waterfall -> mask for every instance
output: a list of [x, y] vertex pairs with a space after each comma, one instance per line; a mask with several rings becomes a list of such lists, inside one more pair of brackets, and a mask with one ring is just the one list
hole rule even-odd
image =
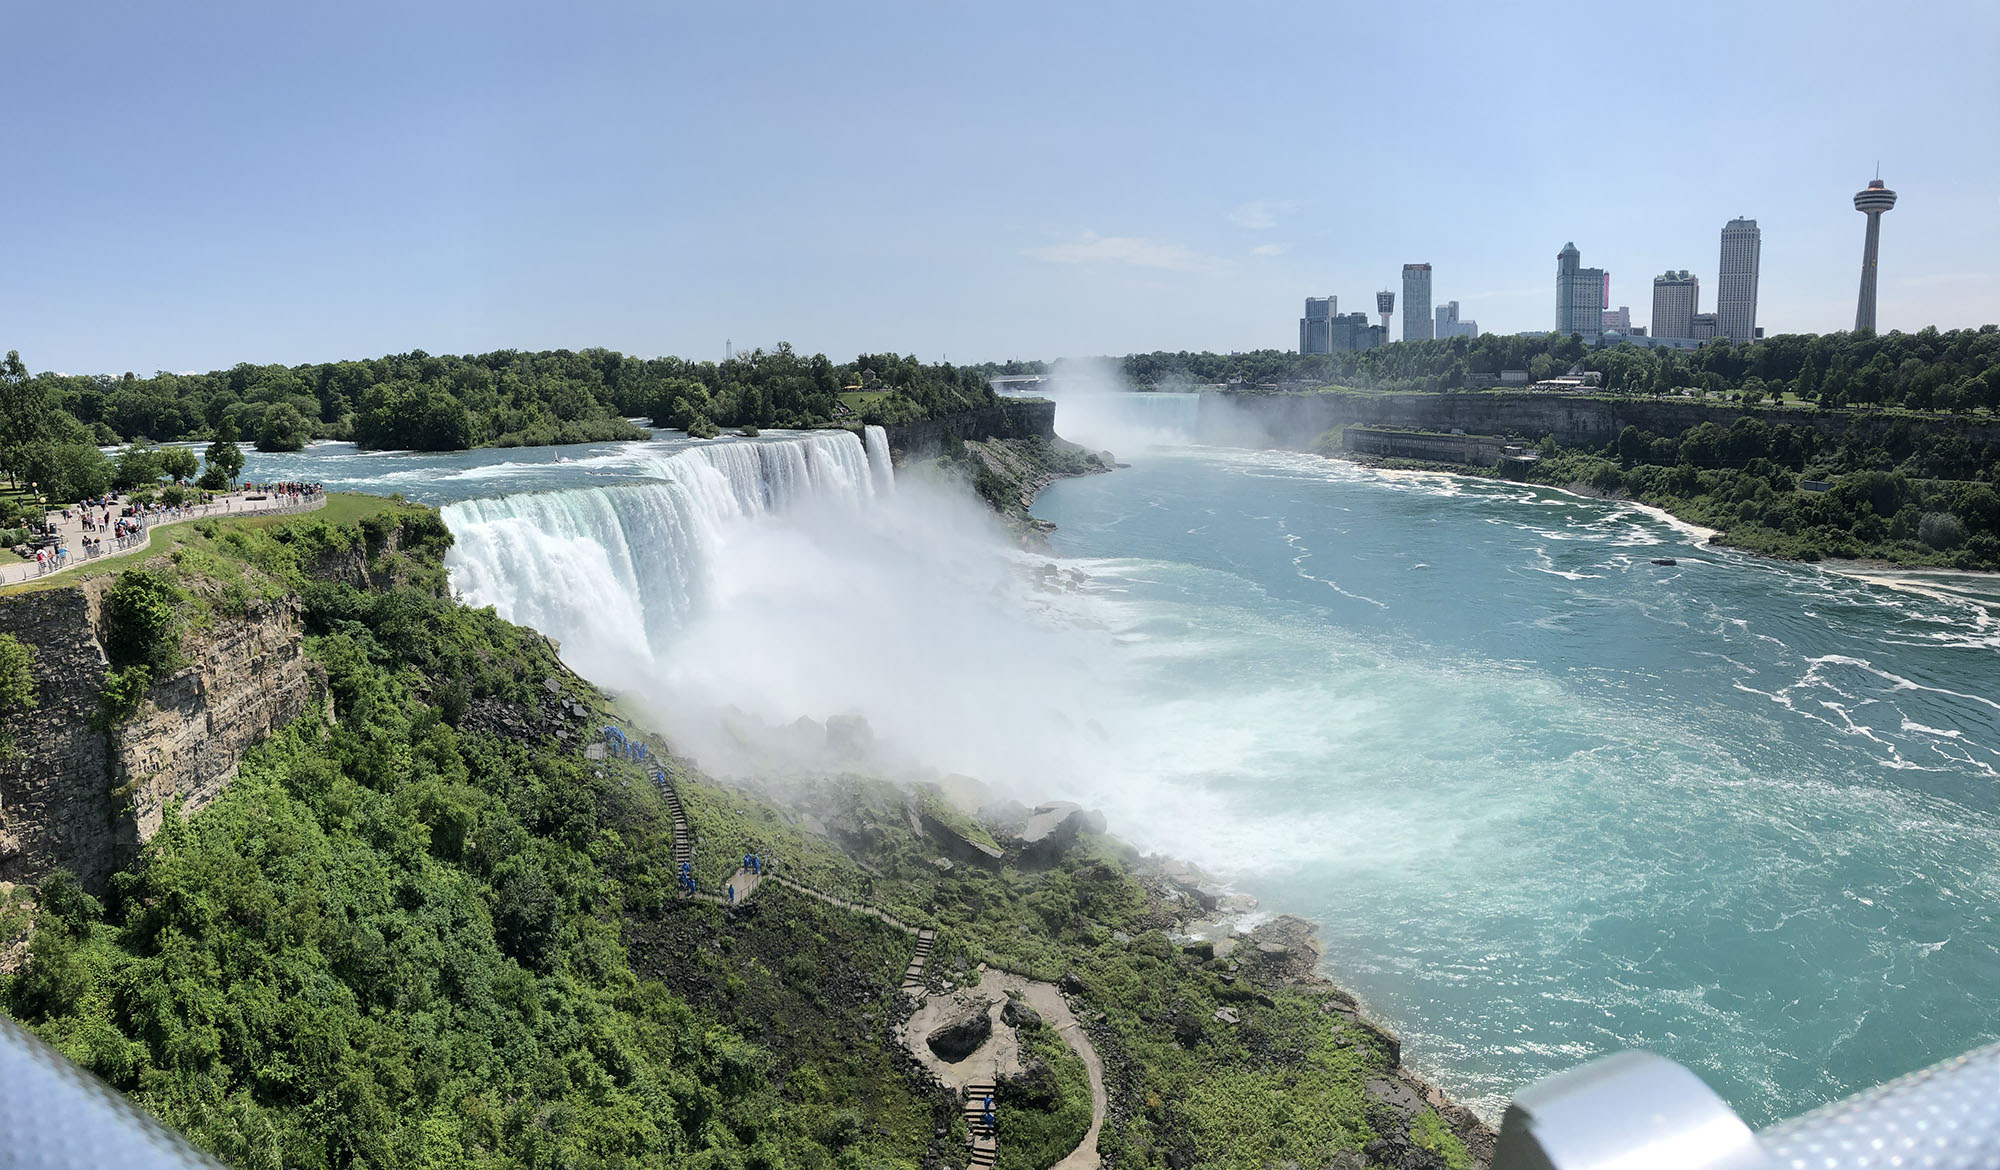
[[809, 501], [859, 507], [890, 481], [885, 439], [872, 427], [869, 442], [886, 448], [878, 466], [850, 431], [821, 431], [800, 438], [718, 441], [649, 459], [645, 469], [656, 481], [477, 499], [448, 505], [442, 513], [456, 540], [447, 562], [454, 588], [469, 604], [494, 606], [501, 616], [544, 632], [563, 645], [564, 657], [596, 680], [619, 689], [642, 684], [650, 666], [702, 604], [709, 590], [713, 555], [733, 525], [784, 512]]
[[875, 479], [875, 486], [878, 491], [888, 491], [893, 489], [893, 467], [885, 429], [878, 425], [866, 425], [864, 429], [867, 460]]

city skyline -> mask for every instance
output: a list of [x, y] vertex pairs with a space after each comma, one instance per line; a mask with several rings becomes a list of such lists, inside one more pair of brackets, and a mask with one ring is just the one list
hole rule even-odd
[[[1963, 112], [2000, 107], [1999, 8], [1946, 0], [1919, 21], [1875, 22], [1859, 4], [1726, 6], [1694, 0], [1668, 22], [1620, 8], [1553, 12], [1575, 57], [1616, 66], [1609, 101], [1631, 133], [1600, 144], [1535, 90], [1490, 70], [1545, 50], [1547, 26], [1486, 7], [1352, 12], [1330, 70], [1322, 44], [1274, 34], [1306, 9], [1256, 4], [1229, 21], [1175, 9], [1136, 23], [1114, 11], [1051, 5], [942, 11], [873, 2], [854, 7], [614, 6], [553, 10], [523, 3], [235, 7], [197, 1], [171, 8], [115, 2], [103, 8], [26, 6], [10, 31], [33, 49], [0, 78], [0, 114], [14, 165], [0, 208], [15, 225], [0, 318], [31, 368], [116, 373], [433, 352], [592, 347], [720, 359], [726, 342], [844, 355], [888, 349], [962, 361], [1153, 350], [1286, 348], [1306, 290], [1379, 290], [1412, 256], [1431, 260], [1463, 313], [1494, 333], [1549, 328], [1547, 254], [1568, 239], [1614, 276], [1612, 303], [1645, 304], [1645, 280], [1668, 267], [1705, 267], [1728, 217], [1754, 213], [1765, 231], [1757, 317], [1768, 333], [1843, 330], [1855, 319], [1855, 191], [1880, 162], [1903, 194], [1878, 283], [1879, 328], [1962, 327], [2000, 321], [2000, 125]], [[1411, 98], [1410, 118], [1436, 125], [1475, 105], [1510, 134], [1382, 143], [1365, 159], [1300, 149], [1282, 110], [1351, 107], [1404, 87], [1417, 59], [1434, 81]], [[1185, 86], [1180, 72], [1200, 61], [1256, 63], [1243, 85]], [[1512, 143], [1526, 137], [1548, 149], [1531, 165]], [[1566, 165], [1615, 147], [1614, 165]], [[1651, 112], [1673, 91], [1672, 119]]]

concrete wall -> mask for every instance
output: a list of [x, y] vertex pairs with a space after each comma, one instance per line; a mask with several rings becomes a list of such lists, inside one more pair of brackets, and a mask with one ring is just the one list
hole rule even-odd
[[1492, 436], [1373, 429], [1350, 425], [1342, 434], [1343, 449], [1354, 453], [1473, 466], [1491, 466], [1505, 454], [1506, 441]]
[[1610, 443], [1627, 424], [1660, 435], [1674, 435], [1707, 421], [1725, 427], [1748, 412], [1773, 425], [1780, 423], [1812, 427], [1834, 437], [1855, 430], [1874, 439], [1898, 425], [1962, 434], [1975, 445], [2000, 442], [2000, 423], [1897, 418], [1878, 414], [1789, 410], [1750, 411], [1684, 400], [1617, 400], [1560, 394], [1472, 392], [1462, 393], [1370, 395], [1325, 394], [1203, 395], [1197, 425], [1205, 441], [1304, 448], [1327, 430], [1352, 423], [1518, 437], [1534, 442], [1551, 433], [1564, 444]]
[[964, 441], [980, 441], [997, 438], [1055, 437], [1056, 403], [1043, 399], [1006, 399], [997, 404], [938, 418], [885, 426], [890, 448], [897, 462], [931, 457], [942, 448], [949, 433]]

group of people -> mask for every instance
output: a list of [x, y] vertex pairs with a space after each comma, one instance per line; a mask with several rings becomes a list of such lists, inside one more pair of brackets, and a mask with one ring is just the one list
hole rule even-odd
[[[635, 761], [645, 760], [650, 756], [644, 741], [628, 738], [618, 726], [607, 725], [602, 728], [604, 740], [610, 753], [622, 758]], [[661, 778], [656, 775], [656, 782], [661, 782]]]
[[244, 484], [245, 490], [266, 493], [282, 506], [287, 506], [310, 502], [323, 494], [323, 487], [317, 483], [293, 482]]
[[[756, 853], [749, 852], [743, 855], [741, 866], [743, 872], [761, 877], [767, 872], [769, 860]], [[736, 890], [733, 882], [725, 882], [724, 895], [728, 903], [733, 905], [736, 897]], [[694, 888], [690, 877], [687, 889], [691, 894]], [[686, 863], [683, 863], [683, 871], [686, 872]]]

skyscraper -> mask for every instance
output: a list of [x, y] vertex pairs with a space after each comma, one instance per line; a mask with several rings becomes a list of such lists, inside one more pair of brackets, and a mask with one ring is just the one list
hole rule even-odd
[[1384, 343], [1388, 331], [1370, 325], [1365, 314], [1358, 312], [1342, 315], [1337, 312], [1337, 297], [1330, 295], [1324, 298], [1307, 298], [1305, 302], [1305, 316], [1299, 319], [1300, 335], [1299, 352], [1303, 354], [1322, 354], [1368, 349]]
[[1853, 198], [1854, 207], [1868, 216], [1855, 329], [1875, 331], [1876, 327], [1877, 266], [1881, 215], [1895, 206], [1896, 192], [1888, 190], [1879, 176]]
[[1722, 230], [1719, 271], [1716, 298], [1717, 334], [1738, 343], [1754, 341], [1761, 241], [1761, 233], [1754, 219], [1732, 219]]
[[1566, 244], [1558, 256], [1556, 333], [1563, 335], [1579, 334], [1586, 340], [1594, 340], [1602, 334], [1602, 317], [1607, 279], [1603, 269], [1580, 267], [1580, 253], [1572, 242]]
[[1431, 296], [1432, 266], [1428, 263], [1403, 265], [1403, 341], [1430, 339], [1433, 335]]
[[1654, 278], [1651, 335], [1656, 338], [1692, 338], [1692, 319], [1699, 310], [1699, 296], [1698, 279], [1686, 270], [1666, 272]]
[[1330, 324], [1337, 311], [1337, 297], [1330, 295], [1324, 298], [1305, 298], [1305, 315], [1299, 321], [1300, 336], [1299, 349], [1300, 354], [1323, 354], [1332, 352]]
[[1391, 325], [1391, 318], [1394, 310], [1395, 294], [1392, 290], [1384, 290], [1376, 294], [1377, 309], [1381, 317], [1381, 325], [1382, 335], [1386, 339], [1390, 331]]
[[1435, 326], [1435, 338], [1440, 339], [1463, 336], [1475, 337], [1479, 334], [1476, 321], [1459, 318], [1459, 303], [1455, 300], [1439, 306], [1434, 310]]

